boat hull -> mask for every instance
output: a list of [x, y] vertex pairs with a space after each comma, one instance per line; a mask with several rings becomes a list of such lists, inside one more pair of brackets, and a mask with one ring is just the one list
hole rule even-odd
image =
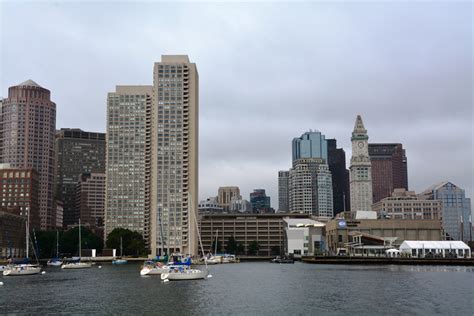
[[204, 279], [207, 277], [208, 273], [207, 268], [206, 270], [190, 269], [186, 269], [186, 270], [179, 272], [172, 272], [162, 273], [161, 275], [161, 279], [164, 280], [180, 281], [187, 280], [193, 280]]
[[114, 260], [113, 259], [112, 264], [118, 265], [122, 264], [126, 264], [127, 262], [127, 260], [121, 259], [117, 259], [119, 260]]
[[80, 262], [78, 263], [67, 263], [62, 265], [61, 268], [64, 269], [78, 269], [91, 268], [93, 264], [84, 262]]
[[162, 267], [145, 267], [141, 269], [140, 274], [141, 276], [152, 275], [160, 275], [168, 270]]
[[3, 272], [4, 277], [5, 276], [16, 276], [31, 275], [38, 274], [41, 272], [41, 268], [37, 266], [18, 266], [20, 267], [14, 266], [16, 267], [6, 267]]
[[63, 264], [62, 261], [48, 261], [47, 264], [49, 266], [59, 267]]

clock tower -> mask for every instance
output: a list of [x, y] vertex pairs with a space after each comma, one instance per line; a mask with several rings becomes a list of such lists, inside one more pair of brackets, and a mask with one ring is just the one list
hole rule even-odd
[[373, 199], [372, 192], [372, 183], [371, 164], [368, 151], [368, 138], [367, 131], [364, 126], [361, 116], [359, 114], [356, 119], [354, 130], [353, 130], [351, 139], [352, 145], [352, 154], [350, 166], [350, 189], [351, 211], [372, 211], [372, 203]]

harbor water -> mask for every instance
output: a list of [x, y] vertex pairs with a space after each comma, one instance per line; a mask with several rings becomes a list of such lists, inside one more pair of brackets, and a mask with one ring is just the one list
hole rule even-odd
[[0, 313], [39, 314], [56, 313], [93, 314], [226, 315], [323, 315], [329, 314], [384, 315], [414, 314], [423, 315], [474, 315], [474, 268], [450, 266], [404, 266], [388, 265], [372, 266], [350, 265], [323, 265], [298, 263], [292, 264], [275, 264], [263, 262], [245, 262], [246, 263], [209, 266], [210, 273], [214, 277], [204, 280], [173, 282], [162, 282], [159, 276], [139, 277], [140, 264], [115, 265], [107, 264], [97, 264], [90, 269], [68, 271], [57, 268], [44, 268], [45, 274], [19, 277], [0, 277], [3, 284], [0, 288]]

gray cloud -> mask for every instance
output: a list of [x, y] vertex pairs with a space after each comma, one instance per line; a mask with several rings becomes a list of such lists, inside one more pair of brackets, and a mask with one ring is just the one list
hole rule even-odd
[[152, 84], [152, 63], [159, 60], [161, 54], [188, 54], [198, 67], [200, 80], [200, 198], [215, 195], [220, 185], [239, 185], [246, 198], [253, 188], [266, 188], [271, 196], [273, 206], [277, 207], [277, 171], [291, 166], [291, 139], [312, 128], [320, 130], [329, 138], [336, 138], [350, 159], [350, 137], [356, 114], [362, 114], [372, 142], [401, 142], [407, 150], [410, 188], [419, 191], [438, 181], [448, 179], [466, 189], [468, 195], [473, 197], [472, 22], [472, 4], [468, 2], [297, 3], [217, 4], [148, 2], [139, 4], [100, 2], [19, 3], [11, 1], [1, 3], [1, 93], [6, 96], [8, 87], [30, 78], [50, 89], [58, 108], [57, 127], [78, 127], [88, 130], [105, 131], [106, 94], [118, 84]]

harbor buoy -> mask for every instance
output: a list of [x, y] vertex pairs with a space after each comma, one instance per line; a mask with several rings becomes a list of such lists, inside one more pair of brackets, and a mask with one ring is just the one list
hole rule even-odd
[[42, 271], [42, 274], [46, 274], [46, 271]]
[[0, 286], [3, 286], [5, 284], [2, 282], [0, 282]]
[[165, 279], [164, 282], [165, 283], [169, 282], [169, 279]]
[[98, 266], [99, 269], [103, 268], [101, 267], [103, 266]]
[[211, 278], [212, 278], [212, 275], [209, 275], [206, 277]]

